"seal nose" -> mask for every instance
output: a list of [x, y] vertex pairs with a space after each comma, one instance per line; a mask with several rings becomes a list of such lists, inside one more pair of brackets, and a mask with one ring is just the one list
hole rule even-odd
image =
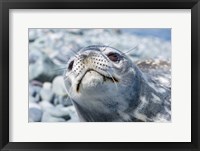
[[86, 52], [80, 55], [80, 57], [84, 60], [91, 57], [95, 56], [95, 53], [93, 52]]
[[82, 61], [85, 65], [88, 64], [89, 60], [89, 55], [87, 54], [81, 54], [80, 58], [81, 56], [81, 63]]
[[86, 59], [88, 55], [86, 54], [81, 54], [81, 56], [80, 54], [81, 58], [85, 59], [85, 57]]
[[96, 53], [90, 52], [85, 52], [81, 54], [80, 53], [81, 62], [87, 66], [89, 67], [93, 66], [94, 61], [93, 58], [95, 57]]
[[96, 54], [96, 52], [86, 51], [83, 52], [79, 55], [85, 57], [90, 56]]

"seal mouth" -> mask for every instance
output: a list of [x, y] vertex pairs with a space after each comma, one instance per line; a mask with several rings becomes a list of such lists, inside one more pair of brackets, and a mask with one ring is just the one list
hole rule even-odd
[[112, 76], [114, 77], [110, 77], [106, 76], [95, 70], [89, 69], [91, 70], [87, 70], [78, 82], [76, 89], [77, 92], [81, 91], [80, 90], [80, 85], [82, 81], [82, 80], [86, 74], [87, 72], [94, 71], [101, 75], [103, 78], [103, 80], [104, 82], [108, 80], [114, 83], [119, 82], [119, 81], [116, 77]]

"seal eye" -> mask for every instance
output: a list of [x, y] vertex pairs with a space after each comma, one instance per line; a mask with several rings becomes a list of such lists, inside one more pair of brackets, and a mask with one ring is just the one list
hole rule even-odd
[[71, 61], [68, 67], [68, 70], [72, 70], [74, 62], [75, 61]]
[[110, 60], [114, 62], [120, 61], [120, 57], [119, 54], [115, 53], [110, 53], [107, 55]]

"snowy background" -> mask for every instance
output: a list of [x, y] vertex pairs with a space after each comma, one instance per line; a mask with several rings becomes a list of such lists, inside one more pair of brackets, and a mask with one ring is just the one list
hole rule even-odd
[[29, 29], [29, 118], [29, 122], [78, 122], [78, 117], [74, 108], [69, 98], [66, 94], [62, 75], [65, 67], [66, 61], [73, 52], [78, 50], [83, 47], [91, 45], [107, 45], [118, 49], [125, 52], [131, 52], [131, 57], [133, 61], [152, 59], [171, 61], [171, 29], [165, 29]]

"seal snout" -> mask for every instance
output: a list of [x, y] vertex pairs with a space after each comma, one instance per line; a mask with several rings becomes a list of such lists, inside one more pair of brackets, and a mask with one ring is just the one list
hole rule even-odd
[[111, 68], [112, 64], [107, 60], [105, 56], [104, 56], [99, 52], [91, 52], [86, 51], [78, 55], [76, 59], [74, 59], [73, 67], [72, 70], [75, 76], [74, 76], [78, 82], [77, 81], [76, 91], [79, 92], [80, 90], [80, 86], [83, 85], [82, 87], [84, 88], [89, 87], [93, 87], [103, 83], [104, 82], [110, 81], [114, 83], [119, 81], [118, 80], [114, 75], [113, 77], [111, 70], [112, 72]]

